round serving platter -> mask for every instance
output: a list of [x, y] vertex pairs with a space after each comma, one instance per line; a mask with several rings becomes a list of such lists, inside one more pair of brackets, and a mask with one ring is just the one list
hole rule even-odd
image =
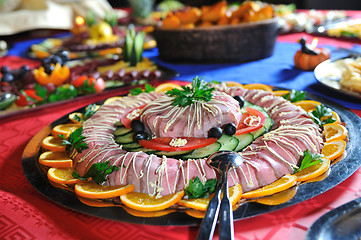
[[[130, 214], [121, 207], [93, 207], [82, 203], [73, 192], [63, 189], [54, 187], [48, 180], [45, 172], [38, 162], [38, 158], [41, 152], [41, 143], [43, 139], [50, 134], [52, 128], [57, 125], [68, 122], [68, 115], [66, 115], [44, 128], [34, 136], [25, 148], [22, 158], [22, 166], [25, 176], [31, 185], [41, 194], [60, 205], [65, 207], [82, 213], [107, 219], [131, 223], [154, 225], [176, 225], [180, 226], [189, 225], [187, 226], [200, 224], [202, 219], [193, 217], [189, 215], [183, 210], [177, 210], [164, 216], [156, 217], [138, 217]], [[361, 166], [361, 146], [359, 143], [361, 140], [361, 132], [358, 130], [361, 125], [361, 119], [349, 110], [338, 104], [334, 103], [312, 94], [307, 94], [307, 98], [318, 101], [331, 108], [338, 113], [344, 123], [345, 121], [349, 134], [349, 140], [346, 150], [346, 157], [342, 160], [332, 165], [330, 175], [322, 181], [302, 184], [298, 187], [295, 196], [287, 202], [282, 204], [273, 206], [265, 205], [253, 202], [246, 202], [234, 212], [234, 220], [238, 220], [255, 216], [270, 212], [294, 205], [321, 194], [334, 187], [352, 175]], [[76, 111], [82, 112], [84, 107]], [[103, 104], [99, 102], [96, 104]]]

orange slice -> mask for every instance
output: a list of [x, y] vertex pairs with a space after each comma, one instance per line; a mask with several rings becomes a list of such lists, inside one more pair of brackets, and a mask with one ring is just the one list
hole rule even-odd
[[81, 123], [83, 118], [84, 118], [84, 115], [82, 113], [76, 112], [74, 112], [70, 114], [69, 113], [68, 117], [70, 121], [76, 124], [80, 124]]
[[[213, 194], [206, 198], [187, 199], [183, 199], [181, 200], [176, 204], [183, 206], [197, 210], [206, 211], [210, 200], [213, 198], [214, 194]], [[242, 196], [242, 192], [241, 187], [239, 184], [229, 188], [229, 199], [233, 207], [241, 198]]]
[[39, 156], [39, 163], [46, 166], [52, 167], [67, 168], [71, 168], [73, 165], [73, 160], [69, 158], [66, 152], [60, 152], [46, 151]]
[[123, 98], [120, 96], [116, 97], [113, 97], [109, 98], [104, 101], [103, 105], [106, 105], [111, 103], [117, 100]]
[[120, 197], [121, 202], [129, 208], [141, 211], [154, 211], [163, 210], [175, 204], [181, 200], [184, 194], [184, 191], [180, 191], [173, 194], [171, 194], [158, 198], [155, 197], [148, 194], [136, 192], [129, 193], [121, 196]]
[[256, 89], [265, 91], [269, 92], [273, 92], [272, 88], [269, 86], [264, 84], [258, 83], [251, 83], [253, 84], [248, 84], [243, 86], [243, 88], [248, 89]]
[[322, 162], [309, 167], [302, 170], [298, 172], [293, 174], [294, 175], [297, 177], [297, 181], [299, 182], [303, 182], [314, 178], [319, 176], [326, 172], [330, 166], [330, 160], [326, 158], [322, 158]]
[[126, 194], [134, 190], [134, 185], [132, 184], [120, 186], [105, 186], [99, 185], [93, 182], [85, 182], [83, 183], [77, 183], [75, 186], [75, 193], [80, 196], [83, 197], [93, 199], [102, 199], [106, 198], [117, 197], [121, 195]]
[[74, 123], [71, 123], [67, 124], [60, 124], [54, 127], [51, 132], [52, 135], [57, 138], [59, 137], [59, 134], [61, 134], [66, 138], [68, 138], [71, 133], [80, 127], [81, 127], [81, 125]]
[[343, 125], [332, 123], [328, 124], [323, 125], [323, 134], [325, 138], [326, 142], [328, 142], [336, 140], [344, 140], [347, 136], [348, 130]]
[[47, 150], [55, 152], [65, 152], [66, 146], [62, 144], [62, 142], [63, 140], [59, 138], [55, 138], [54, 136], [49, 136], [45, 138], [44, 138], [42, 142], [42, 147]]
[[121, 207], [121, 205], [114, 204], [113, 202], [105, 201], [104, 201], [100, 199], [92, 199], [81, 197], [77, 195], [77, 198], [83, 203], [89, 206], [98, 207], [117, 207], [117, 206]]
[[192, 209], [189, 209], [185, 210], [185, 213], [195, 218], [204, 218], [206, 212], [204, 211]]
[[279, 205], [288, 201], [293, 198], [297, 191], [297, 187], [292, 187], [283, 191], [272, 195], [259, 198], [252, 200], [252, 201], [266, 205]]
[[[335, 123], [336, 124], [340, 124], [341, 122], [341, 120], [338, 114], [334, 111], [332, 111], [332, 116], [335, 120], [334, 124]], [[320, 120], [323, 121], [331, 117], [328, 117], [324, 116], [323, 118], [322, 116]], [[308, 110], [308, 113], [310, 113], [316, 109], [310, 109], [312, 110]]]
[[274, 182], [268, 185], [258, 189], [249, 192], [243, 193], [242, 198], [246, 198], [246, 199], [259, 197], [271, 195], [280, 192], [289, 188], [295, 185], [296, 183], [297, 177], [293, 175], [287, 174], [286, 175]]
[[156, 211], [146, 211], [148, 212], [143, 211], [135, 210], [125, 206], [122, 206], [125, 211], [134, 216], [141, 217], [158, 217], [166, 215], [170, 213], [175, 212], [175, 210], [173, 209], [168, 209]]
[[342, 155], [345, 150], [346, 146], [346, 142], [342, 140], [335, 140], [337, 141], [326, 142], [323, 147], [321, 152], [324, 156], [325, 157], [332, 161]]
[[317, 101], [311, 100], [303, 100], [301, 101], [293, 102], [293, 104], [300, 107], [306, 111], [308, 112], [308, 111], [316, 108], [316, 106], [321, 105], [321, 103]]
[[285, 90], [276, 90], [278, 91], [273, 91], [273, 93], [276, 97], [277, 96], [281, 97], [289, 93], [289, 91]]
[[50, 168], [47, 173], [48, 179], [54, 182], [61, 184], [73, 184], [78, 183], [83, 181], [79, 179], [75, 179], [72, 175], [72, 174], [74, 170], [73, 168]]
[[226, 84], [226, 86], [231, 87], [239, 87], [243, 88], [243, 85], [237, 82], [231, 81], [227, 81]]
[[182, 90], [182, 87], [180, 85], [173, 83], [164, 83], [159, 85], [155, 88], [155, 92], [159, 93], [162, 92], [166, 92], [166, 91], [174, 89], [174, 88]]

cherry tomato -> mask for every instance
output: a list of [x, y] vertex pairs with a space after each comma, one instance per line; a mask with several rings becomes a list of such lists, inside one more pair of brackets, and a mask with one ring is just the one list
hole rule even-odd
[[105, 88], [106, 87], [105, 82], [103, 78], [97, 78], [94, 84], [94, 88], [96, 92], [97, 93], [98, 93], [102, 92]]
[[77, 88], [82, 86], [87, 79], [89, 85], [91, 85], [92, 84], [94, 79], [93, 77], [84, 76], [80, 76], [72, 82], [72, 85]]
[[87, 82], [88, 86], [93, 86], [95, 90], [96, 93], [100, 93], [101, 92], [105, 89], [105, 82], [103, 78], [99, 78], [95, 79], [94, 77], [82, 76], [80, 76], [72, 82], [72, 85], [77, 88], [78, 88], [82, 86]]
[[154, 138], [150, 140], [139, 140], [138, 143], [144, 147], [146, 148], [163, 151], [185, 151], [205, 147], [216, 142], [218, 138], [204, 138], [186, 137], [182, 137], [182, 139], [186, 139], [188, 141], [187, 142], [184, 146], [180, 147], [176, 147], [169, 145], [171, 141], [174, 138], [168, 137], [162, 137], [158, 138]]
[[32, 89], [26, 89], [23, 94], [20, 94], [18, 99], [15, 102], [16, 105], [19, 106], [27, 106], [35, 102], [41, 101], [44, 99], [42, 98], [36, 94], [36, 90]]
[[28, 106], [29, 104], [27, 99], [26, 96], [25, 96], [22, 94], [20, 94], [18, 98], [15, 102], [16, 105], [21, 107], [22, 106]]
[[[246, 133], [247, 133], [260, 129], [264, 124], [265, 120], [265, 116], [259, 111], [250, 107], [247, 107], [246, 110], [247, 112], [242, 115], [242, 118], [237, 128], [236, 135], [240, 135]], [[259, 120], [258, 124], [254, 126], [250, 126], [250, 117], [253, 116], [259, 117], [260, 120]]]

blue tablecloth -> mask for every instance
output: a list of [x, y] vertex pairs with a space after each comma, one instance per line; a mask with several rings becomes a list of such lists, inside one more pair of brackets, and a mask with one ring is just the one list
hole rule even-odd
[[[158, 49], [145, 50], [144, 56], [149, 57], [152, 61], [179, 72], [179, 75], [173, 79], [190, 81], [196, 76], [201, 76], [206, 81], [235, 81], [243, 84], [254, 83], [262, 83], [278, 87], [291, 89], [304, 90], [339, 103], [344, 106], [349, 108], [361, 110], [361, 100], [329, 90], [319, 83], [315, 78], [312, 71], [304, 71], [294, 68], [293, 59], [295, 52], [300, 48], [299, 44], [293, 43], [277, 42], [275, 46], [274, 54], [270, 57], [256, 61], [245, 63], [209, 64], [197, 64], [175, 63], [165, 62], [158, 58]], [[35, 39], [17, 43], [10, 49], [9, 54], [18, 56], [27, 57], [26, 50], [33, 44], [41, 41], [44, 39]], [[324, 46], [332, 50], [331, 58], [335, 59], [346, 56], [344, 53], [337, 52], [333, 46]]]

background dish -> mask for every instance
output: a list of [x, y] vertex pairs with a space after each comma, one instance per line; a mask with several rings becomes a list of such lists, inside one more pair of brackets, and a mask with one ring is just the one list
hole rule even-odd
[[[32, 139], [26, 147], [23, 154], [22, 161], [22, 165], [25, 176], [31, 185], [44, 196], [57, 203], [67, 208], [87, 214], [108, 219], [132, 223], [154, 225], [196, 225], [200, 223], [201, 219], [191, 217], [182, 210], [178, 210], [167, 215], [159, 217], [137, 217], [129, 214], [123, 208], [117, 207], [105, 207], [99, 208], [86, 205], [80, 202], [77, 198], [74, 193], [63, 189], [53, 187], [49, 182], [45, 173], [37, 161], [40, 154], [41, 142], [44, 137], [48, 135], [54, 126], [68, 121], [68, 116], [66, 115], [44, 128], [37, 134]], [[339, 114], [341, 118], [347, 125], [349, 132], [349, 142], [346, 149], [347, 155], [342, 161], [336, 163], [332, 166], [330, 175], [322, 181], [303, 184], [298, 187], [296, 195], [289, 201], [281, 205], [269, 206], [251, 202], [246, 203], [243, 207], [238, 208], [234, 213], [234, 219], [237, 220], [259, 215], [287, 207], [309, 199], [325, 192], [345, 180], [357, 170], [361, 164], [361, 147], [358, 143], [361, 139], [361, 133], [357, 130], [361, 123], [361, 119], [356, 115], [347, 109], [335, 103], [328, 102], [324, 99], [308, 93], [307, 98], [322, 102], [328, 107], [330, 107]]]
[[352, 239], [356, 240], [360, 238], [361, 234], [361, 198], [358, 198], [339, 207], [332, 210], [324, 215], [315, 222], [310, 228], [306, 236], [306, 240], [331, 240]]
[[341, 89], [340, 85], [340, 81], [342, 74], [344, 70], [342, 66], [337, 62], [340, 61], [351, 60], [354, 58], [352, 58], [348, 57], [334, 60], [327, 60], [323, 62], [316, 67], [314, 71], [314, 75], [317, 81], [326, 87], [339, 93], [348, 95], [349, 96], [361, 99], [361, 94], [360, 94], [343, 89]]

